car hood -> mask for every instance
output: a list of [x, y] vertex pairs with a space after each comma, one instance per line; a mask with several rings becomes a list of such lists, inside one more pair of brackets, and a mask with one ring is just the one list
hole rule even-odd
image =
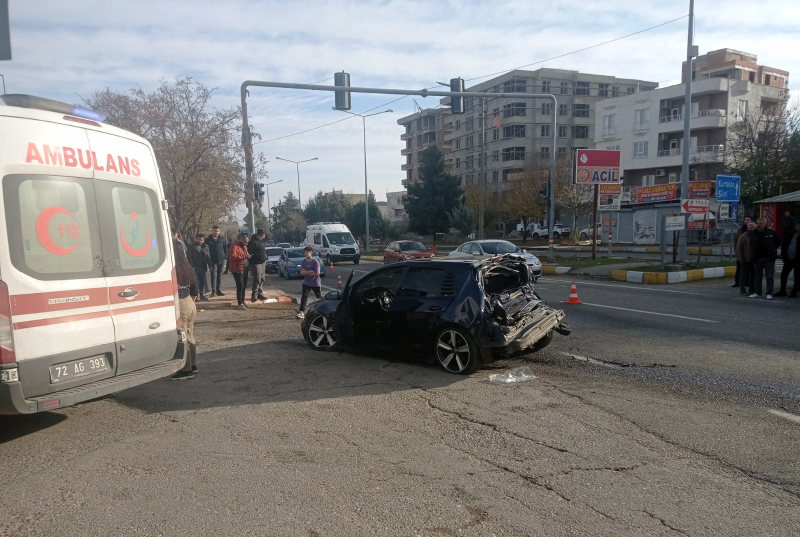
[[409, 251], [403, 251], [399, 252], [402, 254], [406, 254], [411, 255], [415, 257], [431, 257], [433, 253], [432, 251], [428, 250], [411, 250]]

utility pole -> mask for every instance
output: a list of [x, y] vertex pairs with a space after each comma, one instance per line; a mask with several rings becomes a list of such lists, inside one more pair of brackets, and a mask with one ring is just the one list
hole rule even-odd
[[[694, 0], [690, 0], [688, 24], [687, 54], [686, 65], [685, 99], [683, 115], [684, 125], [682, 155], [681, 182], [681, 194], [680, 198], [688, 198], [689, 194], [689, 160], [691, 148], [691, 114], [692, 76], [692, 58], [697, 55], [697, 50], [693, 43], [693, 36]], [[678, 255], [679, 261], [684, 262], [687, 260], [688, 250], [688, 233], [684, 231], [683, 233], [679, 232], [679, 242]]]
[[485, 182], [485, 172], [486, 136], [486, 109], [487, 103], [484, 97], [481, 101], [481, 150], [479, 158], [480, 162], [480, 184], [479, 207], [479, 239], [485, 239], [485, 193], [486, 187]]

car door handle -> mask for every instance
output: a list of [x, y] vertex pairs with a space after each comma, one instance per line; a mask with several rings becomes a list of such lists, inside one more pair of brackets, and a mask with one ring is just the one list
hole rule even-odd
[[431, 306], [427, 308], [427, 311], [441, 311], [443, 308], [440, 306]]
[[118, 297], [129, 299], [136, 297], [139, 293], [137, 290], [131, 287], [129, 287], [118, 293]]

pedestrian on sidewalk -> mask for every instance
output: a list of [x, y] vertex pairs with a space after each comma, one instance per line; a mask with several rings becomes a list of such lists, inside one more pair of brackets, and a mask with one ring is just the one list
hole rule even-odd
[[266, 235], [263, 229], [258, 229], [256, 233], [248, 243], [248, 252], [251, 256], [249, 260], [249, 271], [252, 281], [251, 302], [256, 302], [256, 300], [264, 300], [265, 298], [262, 287], [265, 280], [265, 265], [267, 260], [266, 247]]
[[212, 233], [204, 240], [208, 247], [211, 261], [210, 268], [210, 280], [211, 296], [223, 296], [221, 289], [221, 277], [229, 249], [226, 239], [221, 235], [219, 226], [212, 226]]
[[245, 292], [245, 262], [250, 256], [246, 249], [245, 234], [239, 234], [236, 241], [229, 248], [228, 262], [229, 272], [233, 275], [237, 289], [237, 301], [238, 309], [243, 310], [247, 309], [244, 302]]
[[[748, 231], [748, 224], [752, 222], [752, 218], [748, 216], [744, 217], [742, 226], [738, 229], [734, 236], [733, 241], [733, 247], [735, 251], [740, 237]], [[737, 261], [735, 275], [735, 279], [734, 283], [731, 287], [740, 287], [741, 263], [740, 264], [738, 253], [737, 255]]]
[[783, 262], [783, 267], [781, 273], [781, 288], [775, 296], [787, 296], [788, 277], [791, 271], [794, 270], [794, 280], [790, 297], [797, 298], [798, 294], [798, 268], [800, 268], [800, 222], [796, 222], [794, 226], [792, 234], [787, 234], [782, 244], [781, 251], [781, 255]]
[[206, 301], [209, 299], [205, 296], [206, 290], [206, 279], [207, 271], [211, 263], [208, 246], [204, 242], [204, 236], [198, 233], [195, 237], [195, 242], [188, 248], [187, 255], [188, 260], [194, 271], [199, 294], [198, 301]]
[[321, 280], [320, 276], [321, 268], [320, 262], [318, 258], [313, 257], [313, 248], [307, 245], [304, 249], [305, 259], [301, 262], [300, 273], [304, 278], [302, 286], [302, 292], [300, 308], [297, 317], [303, 319], [306, 307], [309, 293], [313, 292], [317, 299], [321, 298]]
[[783, 230], [782, 238], [784, 241], [789, 237], [793, 235], [796, 222], [796, 219], [792, 216], [790, 211], [786, 210], [784, 213], [784, 217], [782, 221], [782, 232]]
[[195, 303], [198, 293], [195, 273], [184, 254], [179, 241], [175, 239], [173, 243], [175, 258], [176, 277], [178, 286], [179, 308], [181, 320], [181, 327], [185, 334], [188, 347], [187, 357], [184, 367], [170, 377], [174, 380], [185, 380], [194, 378], [197, 372], [196, 361], [196, 342], [194, 334], [194, 326], [196, 315], [196, 308]]
[[756, 227], [750, 240], [751, 257], [755, 271], [755, 278], [754, 293], [750, 295], [750, 298], [758, 298], [762, 296], [763, 283], [762, 279], [766, 276], [766, 300], [772, 300], [773, 296], [775, 263], [780, 242], [777, 234], [773, 229], [767, 228], [766, 218], [759, 218], [756, 222]]
[[753, 268], [751, 246], [750, 242], [757, 225], [751, 221], [747, 225], [747, 230], [739, 236], [735, 247], [737, 262], [737, 270], [741, 270], [739, 276], [740, 290], [740, 294], [747, 295], [754, 293], [754, 276], [755, 272]]

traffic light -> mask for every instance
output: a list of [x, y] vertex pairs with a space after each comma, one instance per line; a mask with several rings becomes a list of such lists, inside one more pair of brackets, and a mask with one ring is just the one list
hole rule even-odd
[[550, 182], [548, 181], [543, 184], [543, 185], [541, 189], [539, 190], [539, 194], [544, 198], [549, 199], [549, 192]]
[[[451, 96], [450, 101], [451, 113], [456, 114], [464, 114], [464, 97], [458, 96], [459, 97]], [[450, 80], [450, 91], [455, 92], [464, 92], [464, 80], [460, 78], [454, 78]]]
[[[334, 110], [346, 111], [351, 109], [351, 96], [350, 92], [344, 91], [335, 91], [335, 103]], [[343, 71], [334, 74], [334, 85], [340, 87], [350, 87], [350, 75]]]
[[260, 206], [263, 205], [264, 198], [265, 192], [263, 188], [266, 185], [263, 183], [254, 182], [254, 200], [258, 202]]

